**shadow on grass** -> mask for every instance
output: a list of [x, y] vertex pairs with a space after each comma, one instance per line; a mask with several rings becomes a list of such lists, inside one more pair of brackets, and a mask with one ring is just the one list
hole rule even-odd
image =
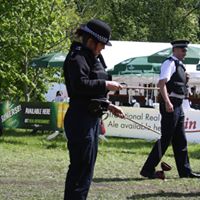
[[[133, 152], [135, 151], [130, 149], [131, 150], [118, 149], [117, 147], [114, 151], [116, 153], [124, 154], [128, 155], [126, 154], [135, 155], [136, 153], [137, 152]], [[109, 153], [107, 154], [112, 153], [114, 152], [112, 151], [114, 150], [111, 150], [108, 148], [104, 149], [103, 151], [101, 150], [99, 150], [98, 154], [102, 154]]]
[[170, 192], [159, 192], [157, 193], [147, 194], [143, 194], [133, 195], [129, 197], [127, 197], [128, 200], [135, 199], [146, 199], [156, 197], [154, 198], [158, 197], [156, 198], [160, 197], [163, 197], [167, 199], [174, 197], [174, 198], [183, 197], [195, 197], [200, 196], [200, 192], [194, 192], [186, 193]]
[[40, 136], [47, 135], [52, 133], [52, 131], [45, 131], [39, 130], [35, 131], [37, 130], [27, 129], [5, 129], [3, 132], [3, 137], [8, 137], [12, 136], [16, 137], [31, 136]]
[[33, 144], [28, 144], [30, 143], [23, 141], [25, 142], [21, 141], [11, 140], [5, 139], [7, 140], [0, 139], [0, 145], [1, 143], [6, 144], [8, 144], [22, 146], [29, 146], [31, 145], [33, 147], [34, 146], [38, 148], [38, 147], [42, 149], [60, 149], [65, 150], [67, 149], [66, 144], [67, 143], [62, 143], [55, 141], [57, 142], [53, 141], [55, 142], [47, 142], [49, 141], [45, 142], [37, 143]]
[[[47, 137], [53, 133], [55, 132], [51, 131], [44, 131], [40, 130], [36, 131], [32, 131], [31, 129], [7, 129], [9, 130], [4, 130], [4, 132], [2, 136], [1, 138], [0, 136], [0, 139], [14, 137], [12, 138], [25, 137], [35, 137], [40, 139], [40, 138], [45, 140], [46, 139], [47, 139]], [[47, 140], [48, 141], [57, 141], [66, 142], [66, 140], [64, 136], [64, 135], [61, 134], [59, 135], [55, 138], [51, 140]]]
[[0, 140], [0, 143], [12, 144], [17, 145], [29, 145], [25, 142], [13, 140], [4, 140], [2, 137]]
[[35, 133], [31, 132], [30, 130], [20, 129], [11, 129], [7, 130], [4, 130], [4, 133], [2, 137], [0, 137], [0, 144], [8, 144], [22, 146], [32, 146], [41, 148], [46, 149], [55, 149], [59, 148], [62, 149], [66, 149], [66, 139], [61, 134], [59, 135], [55, 138], [51, 140], [47, 140], [47, 138], [51, 133], [52, 135], [52, 131], [38, 131]]
[[63, 150], [66, 150], [66, 148], [65, 144], [52, 143], [50, 144], [44, 144], [43, 146], [47, 149], [55, 149], [59, 148]]
[[154, 146], [153, 145], [155, 141], [147, 141], [139, 139], [125, 138], [108, 137], [108, 142], [103, 144], [104, 146], [120, 148], [127, 149], [141, 149], [141, 147], [146, 147], [150, 148]]
[[108, 182], [120, 182], [135, 181], [144, 181], [144, 179], [142, 178], [95, 178], [94, 177], [93, 182], [97, 183]]

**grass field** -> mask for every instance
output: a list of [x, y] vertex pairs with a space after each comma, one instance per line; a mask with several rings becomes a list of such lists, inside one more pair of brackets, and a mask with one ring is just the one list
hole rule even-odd
[[[168, 172], [166, 181], [158, 180], [149, 180], [141, 178], [139, 174], [140, 169], [144, 162], [154, 142], [135, 139], [130, 139], [108, 138], [109, 142], [100, 142], [99, 149], [94, 178], [88, 197], [89, 200], [121, 200], [144, 199], [153, 200], [176, 199], [200, 199], [200, 180], [196, 179], [182, 179], [178, 178], [171, 147], [168, 150], [163, 159], [173, 167], [172, 171]], [[0, 200], [62, 200], [66, 173], [69, 161], [65, 138], [60, 136], [50, 142], [46, 140], [48, 133], [38, 133], [34, 135], [29, 132], [22, 132], [6, 131], [4, 135], [0, 138]], [[200, 171], [200, 145], [196, 144], [189, 144], [189, 153], [191, 165], [194, 171]]]

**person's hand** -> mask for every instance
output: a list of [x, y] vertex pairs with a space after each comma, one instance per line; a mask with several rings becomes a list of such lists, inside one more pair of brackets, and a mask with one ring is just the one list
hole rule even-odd
[[165, 102], [166, 113], [167, 112], [173, 112], [174, 110], [172, 103], [169, 101], [170, 102]]
[[189, 72], [188, 74], [186, 71], [185, 75], [186, 73], [186, 82], [188, 82], [190, 78]]
[[115, 81], [106, 81], [106, 89], [108, 89], [110, 91], [117, 91], [122, 89], [125, 87], [123, 85]]
[[125, 115], [122, 109], [118, 106], [111, 104], [108, 106], [108, 109], [114, 116], [122, 118], [125, 118]]

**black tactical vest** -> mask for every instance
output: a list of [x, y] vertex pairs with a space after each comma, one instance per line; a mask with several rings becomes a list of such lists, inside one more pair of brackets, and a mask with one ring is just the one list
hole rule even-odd
[[173, 92], [180, 95], [187, 95], [187, 84], [185, 71], [186, 71], [185, 67], [177, 60], [175, 60], [171, 57], [167, 59], [175, 62], [176, 69], [174, 73], [172, 75], [170, 79], [166, 84], [167, 90], [169, 94], [172, 92]]

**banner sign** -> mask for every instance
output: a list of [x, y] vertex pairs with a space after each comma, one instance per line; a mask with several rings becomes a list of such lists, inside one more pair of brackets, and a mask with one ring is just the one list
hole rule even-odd
[[[104, 120], [104, 123], [106, 127], [106, 135], [123, 137], [138, 138], [148, 139], [150, 140], [160, 138], [160, 135], [144, 127], [125, 119], [121, 119], [116, 117], [110, 113], [109, 112], [108, 117], [108, 118]], [[126, 117], [127, 117], [154, 130], [158, 132], [160, 132], [160, 124], [161, 116], [158, 109], [152, 108], [146, 108], [126, 107], [122, 107], [125, 113]], [[186, 132], [187, 140], [190, 142], [200, 142], [200, 110], [196, 110], [190, 109], [192, 110], [185, 111], [185, 124], [184, 122]]]
[[[68, 107], [68, 103], [54, 102], [18, 103], [4, 102], [0, 104], [0, 113], [2, 124], [4, 128], [19, 128], [30, 129], [53, 130], [63, 130], [64, 128], [63, 123], [65, 114]], [[160, 137], [160, 135], [144, 127], [125, 119], [121, 119], [116, 117], [111, 113], [109, 112], [107, 117], [104, 122], [106, 129], [106, 135], [120, 137], [139, 138], [152, 140]], [[152, 108], [122, 107], [127, 117], [156, 131], [160, 133], [160, 124], [161, 116], [158, 109]], [[192, 109], [185, 111], [185, 127], [187, 139], [190, 142], [196, 142], [200, 143], [200, 110]]]
[[32, 129], [53, 130], [60, 130], [64, 128], [63, 123], [64, 116], [68, 106], [68, 104], [66, 103], [47, 102], [43, 103], [42, 102], [38, 103], [12, 103], [7, 101], [0, 104], [0, 111], [1, 121], [4, 128], [19, 128]]

